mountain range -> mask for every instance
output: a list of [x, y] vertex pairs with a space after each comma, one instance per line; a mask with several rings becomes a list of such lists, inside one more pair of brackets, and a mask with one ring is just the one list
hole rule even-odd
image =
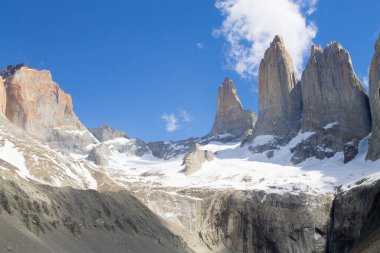
[[242, 106], [233, 80], [225, 78], [218, 90], [215, 119], [210, 132], [204, 136], [178, 141], [162, 141], [148, 142], [132, 137], [107, 125], [97, 128], [87, 128], [74, 113], [71, 96], [63, 91], [47, 70], [36, 70], [24, 64], [7, 66], [1, 73], [0, 90], [0, 252], [301, 252], [376, 252], [380, 246], [380, 37], [376, 44], [369, 74], [369, 96], [354, 70], [349, 53], [338, 42], [331, 42], [324, 48], [316, 45], [312, 46], [309, 59], [300, 79], [296, 77], [292, 59], [281, 36], [276, 36], [267, 49], [260, 65], [258, 83], [259, 102], [258, 115]]

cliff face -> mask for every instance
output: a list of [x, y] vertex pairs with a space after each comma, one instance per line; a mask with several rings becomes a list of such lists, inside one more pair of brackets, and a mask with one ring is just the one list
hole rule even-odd
[[263, 59], [260, 64], [259, 73], [259, 114], [257, 123], [254, 132], [254, 136], [263, 135], [293, 136], [299, 131], [299, 122], [301, 115], [302, 106], [301, 95], [299, 84], [295, 78], [293, 62], [289, 54], [286, 50], [282, 37], [276, 36], [270, 46], [266, 51]]
[[72, 101], [71, 96], [65, 93], [52, 79], [50, 72], [45, 70], [39, 71], [22, 65], [15, 68], [8, 68], [4, 70], [3, 75], [5, 78], [5, 87], [7, 96], [5, 113], [7, 118], [12, 122], [32, 134], [44, 140], [70, 151], [74, 151], [83, 152], [86, 146], [96, 142], [96, 141], [88, 131], [81, 123], [73, 111]]
[[380, 181], [369, 183], [369, 179], [365, 178], [355, 184], [360, 186], [351, 190], [338, 194], [334, 202], [331, 214], [331, 228], [329, 232], [328, 251], [332, 253], [345, 252], [369, 252], [378, 252], [380, 245]]
[[[292, 161], [297, 163], [314, 156], [320, 159], [334, 156], [336, 152], [345, 151], [345, 162], [352, 160], [355, 155], [355, 147], [351, 144], [356, 143], [370, 133], [371, 119], [368, 97], [364, 88], [354, 72], [350, 56], [348, 52], [342, 48], [340, 44], [333, 42], [324, 49], [318, 46], [313, 46], [308, 64], [303, 73], [301, 82], [303, 107], [302, 132], [314, 132], [311, 137], [294, 147], [292, 151], [294, 154]], [[354, 152], [351, 152], [353, 147]]]
[[242, 137], [247, 136], [254, 126], [256, 122], [256, 115], [252, 111], [248, 110], [244, 110], [237, 94], [236, 88], [232, 80], [227, 77], [223, 82], [223, 84], [219, 87], [217, 101], [217, 109], [213, 127], [210, 134], [212, 135], [221, 134], [231, 134], [236, 137]]
[[169, 221], [200, 237], [200, 244], [205, 244], [211, 252], [245, 252], [249, 253], [258, 252], [297, 252], [301, 253], [308, 252], [325, 252], [330, 210], [333, 200], [333, 194], [315, 196], [303, 195], [299, 196], [290, 194], [281, 195], [277, 194], [268, 194], [262, 191], [216, 190], [201, 188], [186, 189], [174, 188], [158, 188], [143, 189], [139, 187], [130, 186], [130, 188], [140, 200], [161, 217], [166, 217], [170, 214]]
[[372, 134], [369, 145], [369, 150], [367, 155], [367, 159], [374, 160], [380, 159], [380, 36], [375, 46], [375, 51], [370, 68], [369, 78], [370, 84], [370, 103], [372, 119]]
[[341, 144], [350, 141], [354, 138], [364, 138], [370, 131], [371, 119], [369, 111], [369, 104], [368, 97], [364, 88], [353, 70], [351, 59], [349, 54], [340, 44], [333, 42], [324, 49], [318, 46], [313, 46], [308, 64], [303, 73], [301, 82], [303, 106], [302, 131], [315, 131], [320, 129], [331, 123], [338, 123], [341, 135], [336, 137], [341, 139]]

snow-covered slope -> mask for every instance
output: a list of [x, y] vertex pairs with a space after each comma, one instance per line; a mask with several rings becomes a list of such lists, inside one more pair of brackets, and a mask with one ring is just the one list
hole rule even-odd
[[98, 182], [107, 181], [105, 176], [100, 172], [96, 170], [95, 166], [85, 160], [78, 160], [71, 157], [62, 151], [55, 148], [42, 141], [16, 126], [0, 115], [0, 176], [5, 179], [13, 179], [32, 180], [37, 182], [54, 186], [70, 186], [81, 189], [98, 189]]
[[[134, 156], [127, 152], [110, 148], [106, 158], [109, 163], [101, 168], [111, 178], [127, 186], [131, 184], [136, 185], [156, 186], [182, 188], [199, 188], [263, 190], [269, 193], [281, 193], [290, 192], [296, 194], [318, 194], [336, 191], [337, 187], [343, 186], [342, 189], [347, 189], [356, 186], [355, 182], [365, 178], [367, 183], [380, 177], [380, 161], [376, 162], [365, 161], [365, 156], [368, 144], [368, 137], [361, 141], [359, 147], [359, 153], [354, 160], [347, 164], [343, 163], [343, 153], [339, 152], [331, 158], [322, 160], [311, 158], [295, 166], [291, 161], [292, 155], [291, 149], [313, 133], [300, 133], [285, 146], [278, 146], [269, 156], [267, 152], [255, 153], [251, 151], [253, 147], [270, 143], [274, 136], [257, 136], [249, 146], [242, 146], [237, 142], [224, 143], [218, 142], [211, 142], [207, 144], [201, 145], [201, 149], [214, 152], [216, 159], [205, 162], [200, 170], [188, 176], [183, 173], [183, 155], [167, 160], [157, 158], [150, 153], [140, 156]], [[123, 137], [109, 142], [116, 146], [126, 141]]]

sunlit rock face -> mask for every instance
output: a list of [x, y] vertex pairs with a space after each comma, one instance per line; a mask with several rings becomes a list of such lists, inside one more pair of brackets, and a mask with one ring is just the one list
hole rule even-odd
[[7, 101], [7, 97], [5, 88], [4, 84], [4, 80], [0, 77], [0, 114], [5, 115], [6, 105]]
[[294, 135], [298, 132], [302, 106], [301, 96], [299, 84], [296, 80], [295, 76], [293, 63], [290, 54], [286, 51], [284, 41], [280, 36], [276, 36], [270, 46], [266, 51], [264, 57], [260, 63], [259, 74], [259, 114], [257, 123], [254, 132], [254, 136], [265, 135], [287, 136]]
[[367, 159], [376, 160], [380, 158], [380, 36], [375, 46], [375, 51], [370, 68], [369, 81], [370, 79], [370, 103], [372, 119], [372, 134], [369, 145], [369, 150], [367, 155]]
[[5, 68], [2, 74], [5, 79], [5, 86], [7, 98], [5, 114], [10, 121], [32, 134], [44, 140], [70, 151], [83, 152], [86, 146], [96, 142], [96, 141], [86, 128], [81, 123], [73, 111], [72, 99], [70, 95], [65, 93], [52, 79], [50, 71], [44, 70], [41, 71], [30, 68], [24, 65], [18, 65], [14, 67]]
[[314, 156], [320, 159], [333, 156], [336, 152], [344, 150], [345, 144], [362, 139], [370, 133], [371, 119], [368, 97], [365, 90], [356, 75], [354, 71], [349, 53], [338, 43], [332, 42], [324, 49], [319, 46], [312, 47], [309, 61], [303, 73], [301, 82], [303, 107], [302, 121], [301, 128], [303, 132], [314, 132], [315, 134], [295, 147], [293, 161], [297, 163], [306, 159], [306, 158]]
[[210, 134], [212, 135], [223, 134], [231, 134], [236, 137], [242, 137], [247, 135], [253, 128], [256, 122], [256, 115], [252, 111], [244, 109], [238, 97], [236, 88], [234, 83], [231, 79], [227, 78], [223, 81], [223, 84], [219, 87], [217, 101], [217, 109], [213, 127]]

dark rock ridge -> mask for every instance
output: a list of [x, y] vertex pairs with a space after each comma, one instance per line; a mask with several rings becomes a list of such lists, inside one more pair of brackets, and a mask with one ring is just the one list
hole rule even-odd
[[369, 78], [370, 92], [370, 103], [372, 119], [372, 135], [370, 140], [368, 153], [367, 155], [367, 159], [374, 160], [380, 159], [380, 34], [375, 47], [375, 51], [370, 68]]
[[266, 51], [259, 68], [259, 113], [257, 123], [253, 135], [254, 137], [260, 135], [273, 135], [291, 137], [298, 133], [302, 107], [300, 84], [296, 81], [293, 64], [290, 54], [286, 51], [284, 41], [280, 36], [276, 36], [270, 46]]
[[356, 75], [354, 71], [349, 53], [338, 43], [332, 42], [324, 50], [319, 46], [312, 46], [310, 58], [306, 68], [303, 73], [301, 81], [303, 108], [302, 126], [301, 127], [303, 132], [314, 132], [316, 133], [303, 143], [300, 143], [301, 147], [296, 147], [295, 160], [303, 160], [317, 154], [311, 149], [326, 150], [326, 152], [322, 152], [320, 158], [326, 157], [339, 151], [343, 151], [345, 144], [356, 139], [362, 139], [370, 133], [371, 119], [368, 97], [365, 90]]
[[128, 137], [124, 132], [111, 128], [109, 124], [108, 126], [107, 124], [99, 128], [90, 128], [88, 129], [98, 140], [102, 142], [107, 141], [112, 139], [121, 138], [128, 138]]
[[210, 135], [226, 134], [231, 134], [238, 138], [243, 137], [249, 135], [253, 128], [256, 122], [256, 115], [250, 110], [244, 110], [244, 109], [239, 99], [234, 82], [230, 79], [226, 78], [221, 85], [218, 90], [217, 103], [217, 108], [215, 117], [212, 129]]
[[380, 180], [371, 184], [368, 183], [369, 178], [365, 178], [355, 183], [357, 187], [346, 192], [339, 193], [336, 197], [334, 203], [331, 213], [331, 220], [327, 252], [334, 253], [346, 252], [359, 253], [366, 253], [379, 252], [380, 246]]
[[113, 192], [84, 191], [71, 188], [57, 188], [35, 184], [28, 182], [16, 182], [0, 179], [0, 252], [84, 252], [88, 253], [103, 252], [175, 252], [180, 253], [191, 252], [187, 247], [185, 242], [178, 236], [174, 234], [163, 225], [163, 221], [127, 191]]

